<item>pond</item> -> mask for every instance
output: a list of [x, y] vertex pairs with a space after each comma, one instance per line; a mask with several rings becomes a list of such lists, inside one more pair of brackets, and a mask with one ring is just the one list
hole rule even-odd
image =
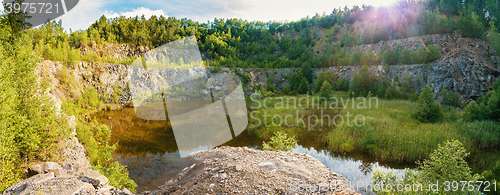
[[[177, 146], [173, 131], [168, 121], [148, 121], [136, 117], [135, 112], [133, 108], [123, 108], [125, 109], [114, 111], [103, 111], [93, 115], [98, 121], [107, 125], [111, 128], [112, 132], [111, 143], [119, 143], [113, 157], [119, 162], [127, 167], [130, 173], [130, 177], [138, 184], [137, 192], [157, 189], [171, 178], [175, 176], [184, 168], [193, 164], [194, 160], [190, 158], [181, 158]], [[298, 134], [298, 147], [293, 150], [293, 152], [300, 153], [305, 153], [317, 159], [335, 172], [342, 175], [351, 182], [355, 182], [372, 183], [371, 174], [378, 169], [391, 171], [400, 176], [404, 175], [405, 168], [413, 168], [414, 165], [402, 164], [390, 164], [379, 162], [365, 154], [336, 154], [329, 151], [325, 143], [321, 142], [321, 138], [324, 134], [316, 132], [303, 131]], [[222, 144], [227, 146], [240, 147], [245, 146], [260, 149], [262, 145], [263, 141], [245, 130], [229, 142]], [[356, 190], [363, 194], [367, 194], [362, 189]]]

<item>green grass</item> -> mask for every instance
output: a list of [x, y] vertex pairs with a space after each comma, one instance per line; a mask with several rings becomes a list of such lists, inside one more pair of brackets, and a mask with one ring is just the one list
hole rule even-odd
[[[333, 96], [339, 98], [338, 107], [334, 108], [317, 107], [318, 96], [309, 96], [307, 104], [305, 95], [297, 96], [270, 97], [266, 100], [248, 101], [248, 105], [251, 105], [251, 109], [249, 130], [259, 138], [267, 140], [277, 131], [284, 131], [289, 135], [296, 136], [301, 132], [308, 130], [308, 115], [320, 115], [321, 109], [325, 113], [343, 116], [345, 120], [343, 125], [338, 117], [336, 121], [337, 126], [321, 126], [311, 127], [309, 131], [319, 131], [324, 137], [319, 138], [327, 143], [329, 149], [335, 153], [367, 153], [380, 162], [412, 163], [424, 160], [440, 145], [449, 140], [459, 140], [472, 155], [467, 160], [474, 171], [478, 173], [488, 170], [494, 170], [498, 159], [498, 146], [500, 142], [500, 123], [488, 121], [482, 121], [469, 123], [462, 121], [462, 110], [452, 107], [443, 107], [443, 122], [431, 123], [423, 123], [414, 119], [410, 114], [419, 106], [416, 102], [405, 100], [390, 100], [378, 99], [378, 103], [373, 99], [371, 108], [365, 102], [366, 108], [362, 107], [361, 100], [356, 99], [353, 108], [352, 97], [348, 104], [343, 105], [340, 99], [343, 98], [345, 104], [348, 94], [344, 92], [333, 92]], [[297, 125], [296, 117], [290, 118], [288, 122], [295, 125], [289, 128], [285, 125], [277, 126], [270, 125], [272, 117], [278, 115], [283, 117], [289, 115], [296, 116], [299, 112], [299, 117], [305, 115], [304, 120], [306, 125]], [[354, 117], [358, 115], [365, 117], [365, 124], [359, 127], [355, 125]], [[328, 120], [311, 118], [311, 122], [326, 122]], [[296, 103], [289, 98], [303, 99]], [[347, 123], [347, 114], [349, 117], [350, 127]], [[331, 100], [328, 105], [336, 105]], [[358, 124], [362, 124], [362, 120], [358, 119]], [[313, 107], [312, 101], [314, 97], [315, 102]], [[498, 179], [495, 175], [489, 177]], [[264, 111], [268, 116], [264, 117]]]
[[[372, 105], [372, 108], [363, 109], [353, 108], [351, 103], [344, 108], [339, 108], [341, 115], [347, 115], [347, 113], [354, 116], [360, 115], [366, 118], [365, 125], [361, 127], [344, 125], [335, 127], [328, 135], [329, 144], [332, 150], [336, 152], [349, 152], [362, 150], [369, 153], [380, 161], [412, 162], [425, 159], [438, 145], [446, 141], [455, 139], [461, 141], [467, 145], [471, 143], [468, 139], [463, 138], [460, 133], [455, 130], [455, 126], [451, 123], [446, 122], [440, 123], [421, 123], [411, 117], [411, 111], [417, 108], [417, 103], [405, 100], [387, 100], [379, 99], [378, 107]], [[455, 109], [445, 109], [445, 121], [456, 118], [461, 114]], [[343, 97], [346, 94], [337, 92], [337, 96]]]

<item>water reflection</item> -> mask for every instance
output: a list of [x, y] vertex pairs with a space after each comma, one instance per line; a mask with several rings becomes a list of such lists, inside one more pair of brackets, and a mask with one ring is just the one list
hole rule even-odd
[[[386, 167], [381, 165], [377, 162], [367, 163], [362, 160], [356, 160], [350, 157], [341, 157], [339, 156], [335, 157], [331, 152], [323, 150], [318, 151], [313, 148], [306, 148], [299, 146], [293, 150], [293, 152], [300, 153], [305, 153], [317, 159], [326, 166], [335, 172], [343, 176], [355, 185], [357, 183], [361, 184], [362, 182], [364, 186], [372, 183], [373, 180], [371, 178], [373, 171], [380, 170], [391, 171], [395, 174], [399, 176], [400, 178], [404, 175], [405, 169], [398, 169]], [[366, 189], [361, 188], [355, 189], [358, 193], [367, 194], [371, 194], [364, 191]]]
[[169, 179], [175, 176], [183, 169], [188, 166], [190, 166], [194, 163], [194, 159], [190, 158], [180, 158], [180, 154], [178, 152], [174, 153], [170, 153], [151, 155], [153, 154], [148, 154], [144, 156], [138, 156], [134, 155], [126, 157], [124, 157], [119, 154], [115, 154], [115, 159], [123, 165], [127, 166], [131, 177], [138, 185], [138, 192], [149, 190], [156, 190], [160, 186], [164, 184]]
[[[149, 121], [141, 119], [135, 116], [133, 108], [126, 108], [119, 111], [107, 111], [96, 113], [93, 117], [97, 118], [100, 122], [109, 125], [112, 131], [111, 143], [119, 143], [114, 155], [115, 159], [128, 168], [131, 177], [139, 186], [137, 190], [139, 192], [156, 189], [170, 179], [175, 176], [184, 168], [193, 164], [194, 160], [191, 158], [180, 158], [174, 134], [170, 125], [167, 121]], [[349, 156], [342, 154], [334, 154], [328, 151], [324, 133], [303, 131], [297, 136], [299, 147], [292, 152], [305, 153], [317, 159], [335, 172], [342, 175], [350, 181], [368, 183], [372, 182], [371, 176], [373, 172], [380, 169], [385, 170], [389, 170], [401, 177], [404, 173], [404, 169], [413, 165], [401, 164], [381, 164], [374, 159], [364, 154], [350, 154]], [[245, 146], [260, 149], [263, 141], [250, 134], [246, 129], [239, 135], [230, 141], [223, 144], [228, 146], [239, 147]], [[365, 194], [359, 188], [358, 192]]]

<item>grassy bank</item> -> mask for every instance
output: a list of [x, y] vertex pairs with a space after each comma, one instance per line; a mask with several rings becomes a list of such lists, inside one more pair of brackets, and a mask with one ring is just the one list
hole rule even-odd
[[[443, 121], [435, 123], [423, 123], [414, 119], [411, 114], [418, 106], [417, 102], [406, 100], [393, 100], [356, 98], [348, 98], [347, 92], [333, 92], [333, 96], [337, 98], [337, 101], [329, 101], [326, 108], [324, 103], [318, 106], [318, 96], [289, 96], [264, 98], [255, 100], [249, 100], [251, 107], [249, 130], [261, 138], [267, 140], [275, 131], [282, 130], [290, 135], [296, 135], [304, 131], [310, 131], [323, 132], [324, 137], [319, 138], [328, 145], [329, 149], [335, 153], [364, 153], [368, 154], [380, 162], [412, 163], [424, 160], [440, 145], [449, 140], [459, 140], [472, 155], [467, 159], [474, 172], [482, 173], [486, 170], [494, 170], [498, 160], [498, 144], [500, 124], [490, 121], [466, 122], [462, 120], [463, 111], [458, 108], [450, 107], [443, 107]], [[288, 125], [279, 121], [287, 116], [293, 116], [288, 118]], [[330, 124], [328, 124], [327, 114], [330, 118]], [[493, 175], [489, 178], [498, 178]]]

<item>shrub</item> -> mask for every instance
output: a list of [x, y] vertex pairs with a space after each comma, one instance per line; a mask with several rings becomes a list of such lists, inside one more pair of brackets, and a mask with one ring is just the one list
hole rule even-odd
[[415, 91], [411, 93], [410, 98], [411, 101], [417, 101], [418, 99], [418, 93]]
[[463, 116], [465, 121], [472, 122], [470, 121], [478, 120], [482, 117], [479, 116], [481, 115], [480, 108], [473, 99], [467, 106], [464, 111], [464, 115]]
[[437, 122], [441, 121], [443, 117], [443, 113], [441, 107], [434, 99], [434, 94], [431, 89], [428, 85], [425, 85], [418, 99], [418, 108], [412, 113], [412, 117], [417, 120], [421, 122]]
[[337, 90], [342, 91], [348, 91], [349, 87], [349, 81], [348, 83], [347, 79], [344, 78], [340, 79], [340, 80], [338, 84]]
[[449, 92], [446, 90], [446, 86], [445, 85], [442, 89], [441, 93], [442, 99], [442, 103], [443, 105], [452, 106], [458, 106], [459, 98], [459, 94], [457, 93]]
[[[324, 71], [326, 72], [320, 71], [317, 76], [318, 77], [314, 84], [313, 85], [312, 91], [317, 92], [319, 92], [322, 86], [325, 81], [329, 81], [327, 82], [332, 85], [337, 82], [338, 79], [336, 75], [335, 75], [330, 71]], [[334, 86], [332, 86], [332, 90], [334, 90]]]
[[367, 93], [372, 90], [377, 80], [375, 75], [372, 73], [370, 73], [367, 66], [362, 66], [358, 73], [356, 73], [353, 77], [352, 83], [351, 84], [350, 89], [354, 94], [355, 96], [362, 97], [366, 97]]
[[[446, 181], [451, 182], [470, 181], [475, 189], [478, 187], [475, 182], [482, 178], [479, 174], [472, 175], [472, 172], [465, 159], [469, 156], [465, 149], [459, 141], [453, 140], [455, 141], [447, 141], [444, 146], [439, 145], [437, 149], [431, 154], [429, 158], [422, 163], [416, 162], [419, 166], [417, 171], [407, 170], [404, 176], [401, 180], [397, 180], [398, 176], [391, 172], [387, 172], [380, 170], [374, 172], [372, 176], [373, 180], [373, 185], [380, 184], [393, 186], [392, 188], [385, 188], [374, 193], [379, 194], [474, 194], [467, 190], [461, 191], [446, 190]], [[418, 190], [406, 191], [399, 191], [394, 187], [398, 185], [403, 186], [408, 185], [412, 186], [412, 189], [418, 188]], [[438, 183], [436, 192], [430, 185]]]
[[78, 122], [76, 128], [77, 137], [81, 143], [85, 146], [87, 156], [90, 158], [90, 162], [93, 168], [98, 170], [110, 180], [110, 184], [116, 187], [121, 188], [125, 187], [133, 192], [138, 185], [128, 177], [128, 170], [117, 162], [113, 162], [112, 152], [117, 148], [117, 144], [110, 145], [109, 142], [111, 138], [111, 130], [106, 125], [100, 124], [95, 121], [90, 123], [86, 123]]
[[298, 89], [298, 93], [301, 94], [305, 94], [309, 92], [310, 88], [309, 83], [305, 77], [302, 77], [302, 79], [300, 85]]
[[[438, 145], [438, 148], [432, 153], [429, 158], [422, 163], [418, 163], [420, 172], [419, 176], [424, 183], [436, 183], [436, 181], [442, 181], [439, 183], [446, 181], [477, 181], [481, 177], [478, 175], [472, 175], [472, 172], [467, 163], [466, 159], [469, 155], [466, 150], [462, 145], [462, 143], [456, 140], [451, 141], [447, 141], [444, 146]], [[444, 185], [439, 185], [440, 191], [443, 191]], [[467, 194], [467, 191], [462, 192]], [[450, 194], [457, 194], [454, 192]]]
[[332, 93], [331, 86], [328, 82], [329, 81], [325, 81], [322, 86], [320, 92], [320, 100], [324, 101], [322, 100], [326, 99], [327, 101], [332, 97]]
[[[278, 150], [285, 151], [290, 151], [295, 148], [296, 148], [297, 144], [297, 141], [295, 140], [295, 136], [290, 137], [285, 133], [280, 131], [276, 131], [273, 137], [271, 137], [271, 141], [267, 144], [263, 141], [263, 150], [269, 150], [274, 151]], [[275, 124], [271, 124], [272, 127]]]

